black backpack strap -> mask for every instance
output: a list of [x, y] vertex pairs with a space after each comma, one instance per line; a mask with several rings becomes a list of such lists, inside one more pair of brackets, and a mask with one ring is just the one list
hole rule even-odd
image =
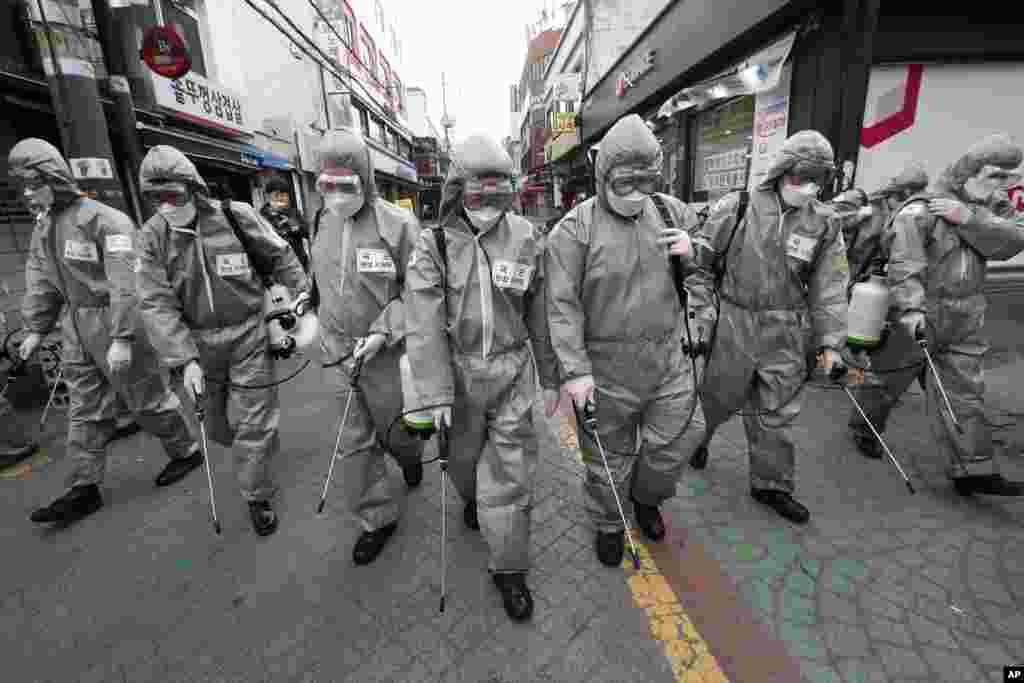
[[254, 251], [251, 246], [251, 241], [241, 228], [233, 211], [230, 206], [230, 200], [222, 200], [221, 205], [222, 210], [237, 238], [241, 244], [255, 271], [258, 277], [265, 288], [269, 288], [273, 283], [272, 273], [263, 259], [255, 256]]
[[438, 225], [430, 229], [432, 230], [441, 259], [443, 268], [442, 273], [442, 291], [445, 301], [446, 323], [447, 325], [448, 311], [447, 282], [448, 266], [446, 243], [446, 237], [442, 225]]
[[722, 262], [720, 271], [716, 276], [716, 289], [718, 289], [725, 272], [726, 259], [734, 239], [736, 233], [740, 224], [746, 220], [746, 213], [748, 209], [750, 196], [748, 190], [741, 190], [739, 193], [739, 200], [737, 209], [736, 220], [732, 229], [728, 240], [721, 256]]
[[323, 206], [316, 211], [314, 218], [310, 240], [310, 262], [309, 277], [311, 281], [310, 294], [310, 304], [314, 311], [318, 311], [320, 302], [319, 290], [315, 274], [315, 270], [312, 266], [312, 252], [313, 244], [319, 231], [320, 223], [324, 210]]
[[[669, 260], [671, 265], [674, 284], [681, 304], [685, 310], [687, 306], [687, 294], [684, 283], [683, 271], [681, 257], [670, 254]], [[650, 196], [663, 222], [668, 229], [675, 229], [676, 225], [671, 213], [663, 197], [659, 193], [655, 193]]]

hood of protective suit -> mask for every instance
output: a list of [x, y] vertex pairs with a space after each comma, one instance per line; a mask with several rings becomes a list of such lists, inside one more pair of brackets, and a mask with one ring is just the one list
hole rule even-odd
[[834, 168], [834, 153], [831, 143], [820, 133], [813, 130], [805, 130], [796, 133], [788, 138], [779, 149], [759, 186], [760, 190], [772, 190], [776, 181], [788, 173], [799, 173], [827, 167]]
[[606, 192], [606, 180], [612, 169], [625, 164], [641, 164], [661, 167], [662, 159], [662, 150], [657, 138], [640, 116], [635, 114], [631, 114], [622, 118], [611, 127], [599, 144], [595, 165], [595, 177], [598, 202], [607, 210], [611, 211]]
[[922, 192], [927, 188], [929, 181], [927, 173], [923, 167], [917, 164], [912, 164], [890, 179], [881, 187], [869, 195], [869, 200], [873, 201], [895, 195], [901, 195], [908, 197]]
[[446, 221], [448, 217], [459, 210], [466, 182], [471, 178], [489, 175], [498, 175], [512, 179], [514, 172], [514, 164], [505, 150], [497, 142], [486, 136], [473, 134], [453, 149], [450, 167], [442, 189], [441, 212], [441, 222]]
[[209, 187], [192, 162], [178, 149], [165, 145], [154, 146], [147, 154], [140, 165], [140, 188], [143, 193], [157, 189], [160, 185], [170, 182], [184, 183], [197, 197], [197, 205], [208, 209], [211, 205]]
[[1006, 170], [1013, 170], [1020, 166], [1024, 157], [1021, 149], [1005, 132], [987, 137], [972, 145], [964, 155], [944, 170], [935, 183], [935, 190], [941, 193], [950, 193], [962, 199], [968, 199], [964, 192], [964, 184], [970, 178], [976, 175], [987, 165], [997, 166]]
[[9, 174], [22, 178], [35, 171], [45, 176], [53, 189], [55, 197], [66, 202], [83, 194], [80, 190], [75, 181], [69, 165], [59, 150], [47, 141], [36, 138], [27, 138], [17, 143], [10, 151], [8, 157]]
[[330, 167], [343, 167], [353, 169], [361, 179], [365, 201], [361, 211], [372, 205], [378, 193], [375, 181], [375, 171], [369, 148], [361, 135], [347, 130], [335, 130], [327, 132], [317, 149], [317, 167], [319, 173]]

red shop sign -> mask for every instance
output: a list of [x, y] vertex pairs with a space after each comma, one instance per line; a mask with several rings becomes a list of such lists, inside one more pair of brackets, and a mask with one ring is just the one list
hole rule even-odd
[[185, 75], [191, 68], [191, 58], [183, 40], [172, 27], [156, 26], [146, 30], [142, 43], [141, 58], [149, 67], [153, 71], [161, 76], [172, 79], [177, 79]]

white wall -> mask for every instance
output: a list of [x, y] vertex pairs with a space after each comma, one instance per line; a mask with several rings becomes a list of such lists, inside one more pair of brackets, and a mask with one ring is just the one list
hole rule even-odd
[[[969, 65], [925, 65], [919, 93], [915, 120], [912, 126], [870, 149], [861, 146], [856, 173], [856, 185], [872, 192], [911, 161], [922, 164], [933, 181], [973, 143], [988, 135], [1001, 132], [1007, 133], [1024, 146], [1024, 116], [1021, 111], [1024, 92], [1024, 63]], [[908, 71], [905, 65], [873, 67], [867, 95], [864, 125], [869, 127], [902, 103]], [[1007, 263], [1024, 266], [1024, 256], [1020, 256]]]
[[[313, 60], [303, 55], [301, 60], [295, 59], [290, 48], [291, 42], [245, 2], [207, 2], [207, 10], [211, 23], [219, 80], [245, 95], [248, 117], [256, 129], [261, 127], [266, 118], [290, 116], [298, 127], [313, 122], [322, 122], [322, 99], [318, 68]], [[280, 0], [280, 5], [294, 22], [312, 39], [314, 11], [305, 0]], [[261, 5], [263, 9], [288, 31], [287, 25], [268, 5]]]
[[[586, 78], [586, 86], [589, 91], [633, 43], [642, 31], [653, 21], [657, 14], [669, 4], [670, 0], [591, 0], [594, 14], [592, 24], [591, 51]], [[685, 39], [685, 35], [681, 32], [680, 39]]]
[[425, 92], [421, 90], [409, 90], [407, 93], [407, 98], [408, 118], [409, 126], [415, 136], [420, 137], [425, 137], [429, 135], [427, 124], [428, 109], [427, 96]]

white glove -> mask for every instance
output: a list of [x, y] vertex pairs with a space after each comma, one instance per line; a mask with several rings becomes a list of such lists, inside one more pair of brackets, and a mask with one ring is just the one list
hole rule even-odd
[[660, 245], [671, 245], [669, 252], [671, 255], [684, 257], [689, 255], [692, 250], [692, 246], [690, 237], [688, 233], [681, 229], [674, 228], [672, 229], [663, 229], [660, 236], [656, 242]]
[[199, 363], [191, 360], [185, 368], [184, 373], [184, 386], [187, 396], [195, 403], [197, 399], [197, 395], [202, 395], [205, 393], [204, 378], [204, 373]]
[[108, 349], [107, 362], [112, 372], [116, 373], [125, 370], [131, 365], [132, 359], [132, 349], [131, 342], [123, 339], [114, 339]]
[[970, 208], [958, 200], [947, 198], [938, 198], [930, 201], [928, 205], [929, 210], [933, 215], [941, 218], [954, 225], [962, 225], [970, 221], [973, 217], [973, 213]]
[[918, 311], [912, 311], [904, 314], [900, 317], [899, 322], [908, 332], [912, 337], [916, 338], [915, 332], [919, 329], [924, 330], [925, 326], [925, 315]]
[[569, 381], [564, 384], [562, 388], [572, 399], [575, 405], [579, 408], [584, 408], [593, 398], [595, 387], [593, 375], [586, 375]]
[[450, 406], [446, 406], [432, 409], [432, 414], [434, 425], [436, 429], [441, 429], [442, 426], [450, 428], [452, 424], [452, 410]]
[[20, 345], [19, 354], [23, 361], [27, 361], [35, 352], [39, 346], [42, 340], [42, 335], [34, 332], [27, 335]]
[[386, 337], [378, 333], [374, 333], [367, 337], [361, 338], [357, 343], [353, 355], [353, 360], [363, 359], [365, 363], [370, 361], [384, 346], [386, 342]]
[[560, 394], [558, 390], [552, 389], [543, 389], [544, 409], [545, 417], [553, 417], [558, 410], [559, 406]]

